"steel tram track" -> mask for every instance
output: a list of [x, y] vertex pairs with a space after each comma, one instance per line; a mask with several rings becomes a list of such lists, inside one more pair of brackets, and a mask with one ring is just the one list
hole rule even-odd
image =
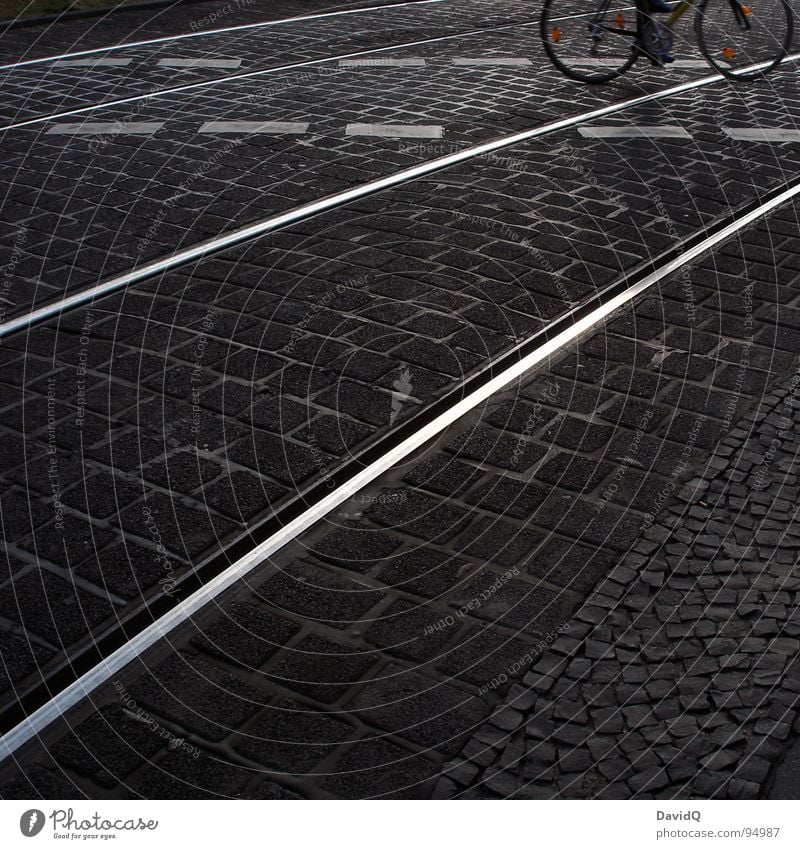
[[[525, 27], [537, 27], [540, 23], [535, 19], [530, 21], [501, 24], [405, 42], [400, 42], [389, 45], [309, 60], [305, 60], [271, 67], [239, 72], [213, 79], [167, 87], [144, 93], [87, 105], [14, 122], [0, 127], [0, 132], [15, 130], [47, 123], [60, 119], [86, 114], [99, 110], [117, 107], [176, 94], [180, 94], [262, 76], [318, 66], [326, 63], [356, 59], [364, 56], [427, 45], [455, 39]], [[66, 54], [62, 57], [50, 57], [51, 62], [80, 54]], [[392, 8], [411, 4], [406, 3], [369, 9]], [[440, 2], [444, 0], [419, 0], [419, 3]], [[324, 16], [318, 15], [297, 19], [286, 19], [292, 21]], [[0, 71], [5, 70], [13, 66], [0, 66]], [[267, 23], [259, 25], [246, 25], [246, 27], [271, 25]], [[202, 35], [200, 33], [191, 33], [186, 36]], [[214, 33], [201, 33], [209, 36]], [[632, 8], [624, 5], [623, 9]], [[134, 45], [119, 45], [123, 47]], [[109, 50], [114, 48], [100, 48]]]
[[[24, 330], [93, 301], [98, 298], [115, 293], [180, 267], [347, 205], [352, 202], [413, 181], [485, 155], [646, 104], [656, 102], [725, 81], [723, 75], [711, 75], [597, 108], [465, 148], [313, 201], [201, 242], [180, 251], [148, 262], [130, 271], [113, 277], [21, 315], [9, 318], [0, 325], [0, 339]], [[794, 54], [783, 61], [796, 61], [800, 54]]]
[[117, 107], [170, 95], [185, 93], [272, 74], [292, 71], [321, 65], [332, 62], [350, 60], [374, 54], [410, 48], [497, 31], [530, 26], [536, 26], [538, 21], [507, 24], [462, 31], [455, 33], [340, 54], [261, 69], [240, 72], [210, 80], [206, 80], [174, 86], [118, 99], [110, 100], [19, 121], [0, 127], [0, 132], [12, 131], [61, 119], [90, 113], [95, 111]]
[[[173, 592], [145, 600], [78, 649], [38, 683], [19, 693], [16, 703], [0, 711], [0, 759], [7, 758], [127, 664], [289, 542], [465, 414], [652, 286], [800, 194], [799, 178], [726, 215], [628, 273], [599, 292], [587, 298], [508, 351], [487, 361], [479, 370], [404, 423], [385, 434], [336, 469], [337, 487], [331, 492], [326, 481], [318, 481], [236, 541], [179, 579]], [[401, 184], [498, 150], [631, 108], [725, 81], [717, 74], [519, 132], [442, 157], [297, 208], [156, 261], [0, 326], [0, 337], [29, 328], [66, 311], [169, 270]], [[784, 61], [797, 61], [798, 53]]]
[[17, 702], [0, 713], [0, 760], [10, 756], [88, 695], [263, 562], [376, 479], [483, 402], [538, 365], [561, 348], [598, 325], [612, 313], [681, 268], [800, 195], [800, 178], [718, 219], [639, 266], [599, 292], [587, 298], [508, 351], [486, 362], [482, 368], [403, 424], [391, 430], [335, 470], [337, 485], [332, 491], [325, 480], [317, 481], [247, 534], [179, 579], [173, 592], [151, 598], [100, 633], [36, 685], [19, 694]]
[[213, 36], [231, 32], [253, 30], [306, 21], [404, 7], [437, 4], [446, 0], [404, 0], [406, 1], [382, 5], [315, 13], [276, 20], [259, 22], [194, 32], [182, 33], [175, 35], [122, 43], [63, 54], [57, 54], [0, 65], [0, 72], [51, 62], [74, 59], [114, 51], [195, 38]]

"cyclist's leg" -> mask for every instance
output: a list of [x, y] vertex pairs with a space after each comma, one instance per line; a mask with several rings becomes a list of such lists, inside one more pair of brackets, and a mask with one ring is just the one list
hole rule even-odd
[[662, 66], [674, 61], [671, 51], [673, 42], [671, 29], [665, 25], [656, 21], [652, 14], [659, 11], [673, 11], [672, 7], [667, 5], [661, 0], [637, 0], [637, 7], [642, 14], [639, 17], [639, 34], [636, 44], [639, 51], [650, 60], [652, 64]]

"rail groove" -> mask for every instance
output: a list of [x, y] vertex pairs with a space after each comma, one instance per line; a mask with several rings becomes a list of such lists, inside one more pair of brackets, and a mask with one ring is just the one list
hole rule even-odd
[[275, 553], [358, 492], [467, 413], [652, 286], [800, 194], [800, 178], [787, 186], [779, 187], [681, 241], [576, 306], [505, 353], [493, 359], [443, 397], [388, 433], [336, 470], [337, 487], [331, 491], [326, 481], [319, 481], [235, 543], [197, 567], [177, 583], [174, 594], [158, 596], [102, 634], [93, 638], [90, 644], [67, 660], [60, 670], [20, 696], [18, 702], [0, 714], [0, 728], [6, 732], [0, 740], [0, 760], [9, 757], [87, 695]]

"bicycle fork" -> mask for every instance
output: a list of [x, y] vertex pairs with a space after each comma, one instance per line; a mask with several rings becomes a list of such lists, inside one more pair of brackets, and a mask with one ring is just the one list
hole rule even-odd
[[751, 28], [749, 18], [752, 13], [752, 9], [736, 0], [728, 0], [739, 28], [743, 31], [749, 31]]

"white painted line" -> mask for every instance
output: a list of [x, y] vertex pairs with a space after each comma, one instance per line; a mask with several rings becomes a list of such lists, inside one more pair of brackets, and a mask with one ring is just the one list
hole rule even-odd
[[574, 59], [570, 59], [570, 64], [583, 67], [590, 67], [607, 66], [608, 60], [599, 58], [583, 57], [579, 57]]
[[673, 63], [666, 65], [667, 69], [672, 68], [681, 68], [704, 69], [708, 70], [710, 66], [708, 62], [704, 60], [692, 59], [676, 59]]
[[166, 58], [158, 61], [157, 65], [161, 67], [182, 68], [205, 68], [238, 69], [241, 65], [242, 59], [200, 59]]
[[[303, 67], [314, 67], [324, 65], [342, 58], [395, 51], [400, 48], [410, 48], [457, 39], [473, 35], [482, 34], [486, 30], [474, 30], [383, 47], [359, 51], [349, 54], [299, 62], [255, 71], [240, 72], [227, 77], [182, 84], [162, 89], [149, 93], [94, 104], [44, 116], [29, 119], [0, 127], [0, 132], [46, 123], [58, 119], [110, 108], [159, 97], [219, 86], [228, 83], [233, 83]], [[525, 22], [493, 27], [493, 31], [498, 31], [539, 25], [537, 20], [529, 22]], [[782, 59], [783, 63], [796, 62], [800, 54], [793, 54]], [[440, 0], [419, 0], [420, 5], [425, 2], [440, 2]], [[722, 79], [722, 75], [717, 75], [717, 79]]]
[[110, 58], [104, 59], [99, 58], [95, 59], [62, 60], [55, 63], [54, 67], [58, 68], [67, 67], [123, 67], [128, 65], [134, 60], [130, 58], [126, 59], [120, 59]]
[[164, 126], [164, 122], [115, 122], [89, 122], [56, 124], [47, 130], [47, 134], [92, 135], [125, 135], [129, 134], [144, 135], [155, 133]]
[[[185, 94], [192, 91], [209, 88], [214, 88], [224, 84], [233, 83], [302, 68], [320, 68], [320, 75], [328, 72], [328, 66], [335, 61], [391, 52], [395, 52], [401, 48], [409, 49], [429, 44], [450, 41], [472, 35], [481, 34], [484, 30], [474, 30], [382, 47], [356, 51], [341, 55], [297, 62], [254, 71], [241, 71], [231, 75], [159, 89], [153, 92], [92, 104], [86, 106], [16, 122], [5, 126], [0, 126], [0, 132], [51, 122], [56, 119], [64, 118], [175, 94]], [[511, 24], [493, 28], [503, 30], [538, 25], [538, 21], [529, 23]], [[440, 2], [440, 0], [419, 0], [420, 4], [424, 2]]]
[[675, 125], [665, 125], [643, 126], [614, 126], [582, 127], [577, 130], [584, 138], [676, 138], [687, 139], [691, 138], [690, 134], [682, 127]]
[[199, 133], [210, 134], [214, 133], [275, 134], [303, 134], [307, 132], [309, 127], [308, 123], [293, 122], [245, 121], [216, 121], [204, 123], [199, 129]]
[[[74, 682], [0, 738], [0, 760], [9, 756], [44, 729], [177, 627], [188, 621], [205, 606], [346, 501], [465, 415], [524, 375], [636, 297], [713, 247], [800, 194], [800, 184], [787, 190], [658, 268], [649, 275], [581, 318], [499, 373], [369, 465], [347, 482], [337, 487], [318, 503], [313, 505], [154, 622]], [[577, 307], [571, 312], [577, 315], [581, 307]], [[527, 339], [517, 347], [528, 346]], [[493, 368], [490, 361], [483, 370]]]
[[754, 128], [723, 128], [723, 132], [733, 139], [737, 140], [755, 142], [772, 142], [776, 143], [787, 142], [800, 142], [800, 131], [796, 130], [761, 127]]
[[145, 40], [117, 44], [65, 54], [55, 55], [0, 65], [0, 70], [9, 70], [26, 66], [56, 61], [67, 58], [168, 42], [214, 35], [231, 32], [272, 27], [339, 16], [360, 14], [410, 6], [419, 6], [444, 2], [446, 0], [413, 0], [413, 2], [400, 2], [374, 7], [364, 7], [295, 17], [278, 20], [239, 25], [209, 30], [203, 30]]
[[474, 66], [487, 66], [494, 65], [517, 66], [527, 66], [533, 64], [530, 60], [525, 58], [507, 57], [489, 57], [487, 58], [457, 58], [453, 60], [453, 65]]
[[426, 66], [426, 60], [421, 58], [396, 59], [388, 58], [377, 58], [373, 59], [343, 59], [339, 61], [339, 67], [344, 68], [375, 67], [415, 67]]
[[715, 74], [598, 108], [444, 155], [350, 189], [297, 207], [289, 211], [228, 232], [150, 262], [84, 290], [76, 292], [55, 303], [38, 308], [27, 314], [0, 323], [0, 339], [100, 298], [185, 264], [302, 221], [351, 202], [466, 161], [571, 128], [583, 122], [622, 112], [627, 109], [668, 98], [724, 81], [723, 75]]
[[434, 125], [399, 125], [377, 124], [354, 124], [347, 124], [346, 131], [346, 136], [367, 136], [393, 138], [442, 138], [444, 131], [442, 126]]
[[[685, 68], [710, 69], [709, 63], [704, 60], [688, 59], [678, 59], [664, 67], [663, 70], [669, 70], [677, 68]], [[586, 57], [570, 60], [570, 63], [578, 66], [592, 67], [607, 66], [609, 60], [605, 59]]]

